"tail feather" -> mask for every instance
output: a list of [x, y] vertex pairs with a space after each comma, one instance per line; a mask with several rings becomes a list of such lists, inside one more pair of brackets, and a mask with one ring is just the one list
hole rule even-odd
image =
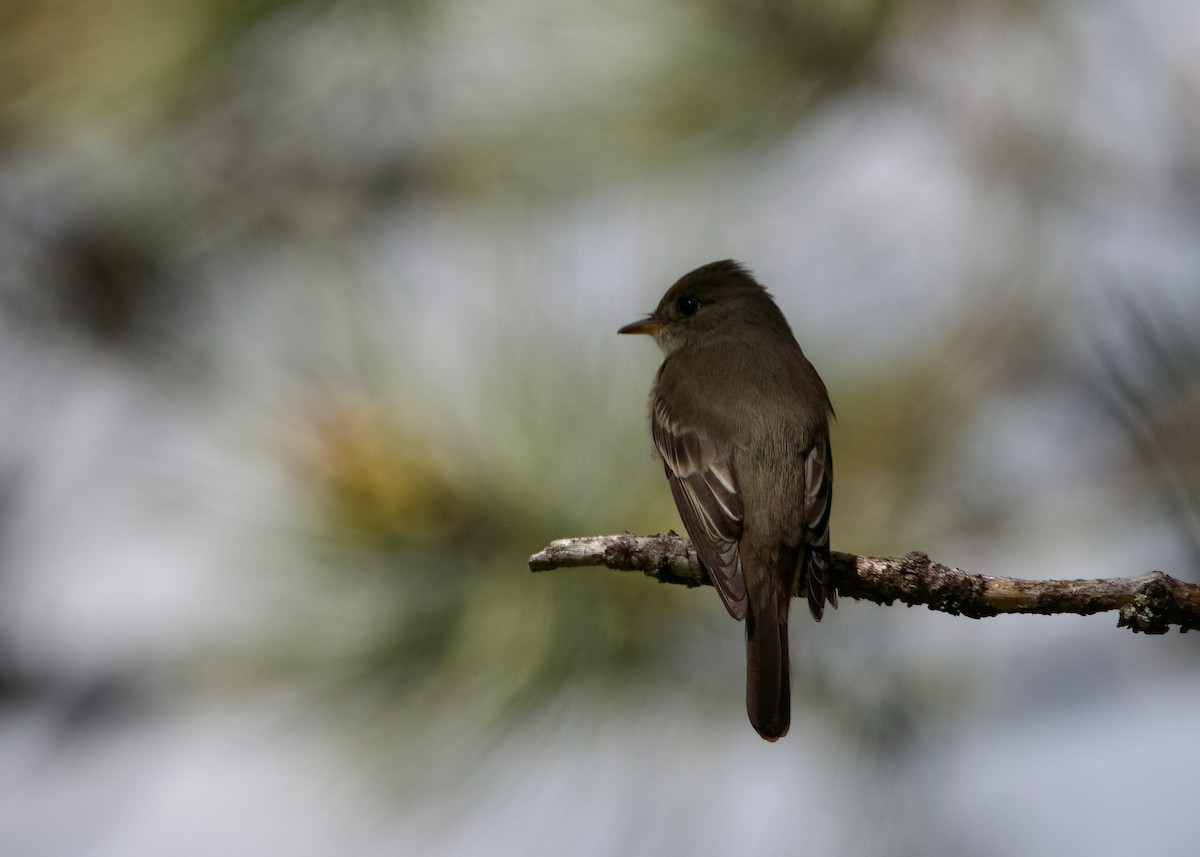
[[747, 665], [746, 699], [748, 716], [756, 731], [766, 740], [774, 741], [787, 734], [790, 722], [790, 685], [786, 601], [781, 610], [778, 598], [772, 597], [760, 605], [753, 604], [746, 617]]

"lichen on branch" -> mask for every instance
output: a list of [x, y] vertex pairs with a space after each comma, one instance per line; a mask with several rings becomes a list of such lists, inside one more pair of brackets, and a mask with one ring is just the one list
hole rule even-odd
[[[889, 605], [897, 602], [976, 619], [1012, 613], [1089, 615], [1104, 612], [1119, 611], [1118, 626], [1142, 633], [1163, 634], [1175, 625], [1182, 631], [1200, 628], [1200, 587], [1155, 571], [1131, 578], [1059, 580], [1031, 580], [975, 574], [941, 564], [916, 551], [901, 557], [869, 557], [833, 551], [830, 568], [839, 596]], [[662, 582], [695, 587], [710, 583], [689, 541], [671, 532], [646, 537], [627, 534], [559, 539], [528, 559], [530, 570], [537, 572], [569, 567], [602, 566], [615, 570], [640, 571]]]

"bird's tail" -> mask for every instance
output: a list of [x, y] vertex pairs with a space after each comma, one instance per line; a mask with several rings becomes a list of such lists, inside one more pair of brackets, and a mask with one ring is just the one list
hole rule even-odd
[[772, 594], [757, 603], [751, 603], [746, 618], [747, 669], [746, 701], [749, 718], [756, 731], [766, 740], [774, 741], [786, 734], [790, 723], [790, 686], [786, 602], [781, 605], [778, 594]]

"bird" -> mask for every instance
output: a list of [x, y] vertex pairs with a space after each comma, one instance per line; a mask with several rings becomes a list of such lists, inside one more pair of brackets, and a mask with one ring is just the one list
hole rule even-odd
[[837, 590], [830, 578], [829, 528], [834, 471], [828, 431], [834, 414], [825, 384], [803, 352], [774, 298], [744, 265], [729, 258], [698, 267], [671, 285], [651, 315], [620, 328], [619, 333], [652, 335], [664, 355], [648, 397], [652, 444], [664, 468], [677, 509], [700, 561], [731, 617], [746, 623], [746, 712], [758, 735], [770, 742], [785, 736], [790, 724], [790, 685], [788, 623], [790, 600], [801, 586], [814, 620], [820, 621], [826, 604], [837, 608]]

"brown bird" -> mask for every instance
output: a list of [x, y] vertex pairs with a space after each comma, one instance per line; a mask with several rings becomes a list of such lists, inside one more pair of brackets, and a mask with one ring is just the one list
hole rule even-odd
[[767, 290], [739, 263], [728, 259], [703, 266], [682, 277], [667, 291], [653, 314], [618, 331], [653, 335], [665, 356], [650, 393], [650, 420], [654, 446], [661, 457], [679, 514], [701, 560], [730, 615], [746, 622], [747, 664], [747, 712], [755, 730], [771, 742], [786, 734], [791, 719], [787, 624], [790, 601], [802, 580], [811, 614], [819, 621], [826, 603], [836, 607], [836, 592], [828, 579], [832, 465], [828, 428], [832, 409], [824, 383], [803, 353], [786, 320]]

